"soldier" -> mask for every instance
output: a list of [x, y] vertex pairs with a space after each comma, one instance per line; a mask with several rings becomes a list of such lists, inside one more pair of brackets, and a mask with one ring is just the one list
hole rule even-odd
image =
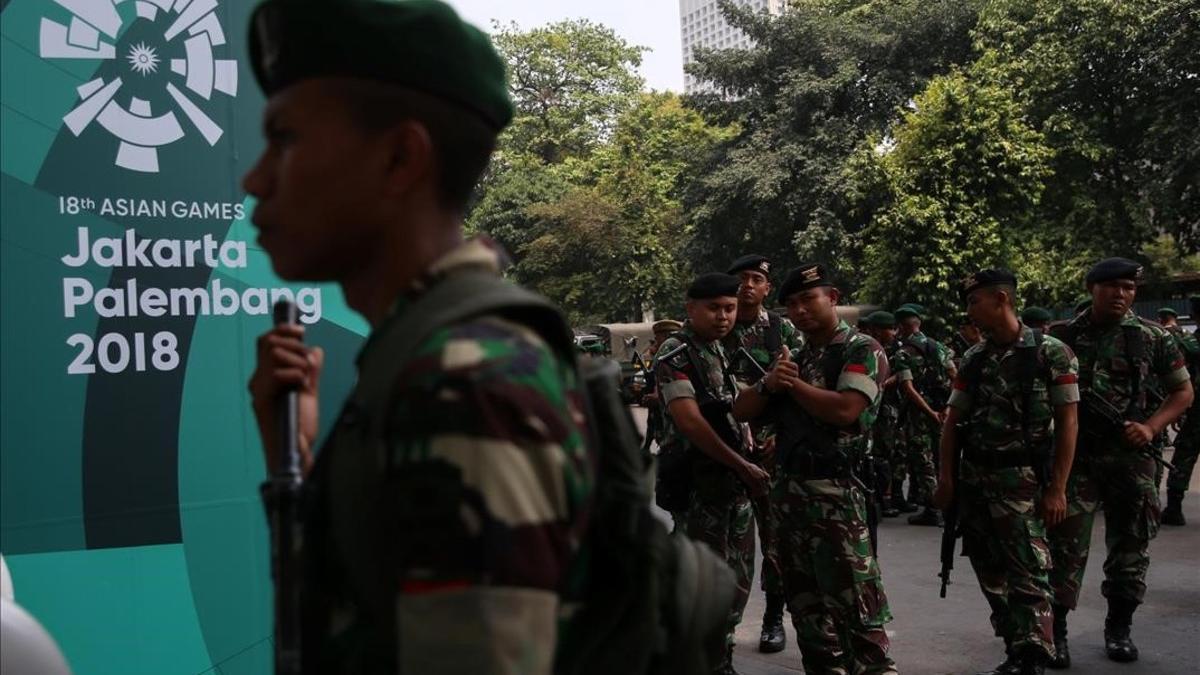
[[1049, 311], [1042, 307], [1032, 306], [1023, 310], [1020, 316], [1021, 320], [1026, 326], [1045, 334], [1048, 326], [1054, 318]]
[[943, 510], [957, 497], [964, 545], [991, 611], [991, 621], [997, 635], [1005, 641], [1007, 657], [999, 667], [982, 675], [1040, 675], [1053, 652], [1051, 594], [1048, 573], [1051, 564], [1045, 531], [1065, 517], [1067, 481], [1074, 454], [1077, 427], [1078, 365], [1069, 347], [1018, 322], [1013, 303], [1016, 289], [1016, 276], [1002, 270], [983, 270], [968, 277], [962, 290], [970, 317], [984, 331], [986, 339], [966, 352], [954, 386], [941, 443], [940, 476], [934, 503]]
[[372, 331], [358, 357], [359, 383], [315, 460], [319, 382], [325, 353], [302, 343], [304, 328], [284, 325], [260, 337], [250, 391], [268, 468], [281, 461], [275, 409], [282, 390], [298, 389], [300, 446], [304, 461], [302, 622], [304, 673], [550, 672], [562, 599], [580, 575], [578, 544], [588, 521], [593, 461], [583, 443], [581, 392], [575, 373], [568, 329], [544, 335], [492, 312], [434, 326], [418, 340], [405, 337], [434, 310], [454, 305], [453, 290], [470, 279], [478, 286], [532, 298], [500, 279], [501, 253], [485, 239], [463, 240], [463, 213], [500, 133], [513, 116], [503, 62], [484, 33], [465, 23], [443, 2], [266, 0], [251, 17], [250, 57], [256, 79], [269, 99], [265, 113], [266, 150], [243, 180], [246, 191], [258, 199], [252, 219], [275, 272], [288, 281], [336, 281], [350, 306], [367, 320]]
[[[872, 451], [876, 458], [877, 478], [876, 489], [880, 515], [884, 517], [897, 517], [901, 512], [896, 493], [901, 493], [900, 501], [902, 501], [902, 489], [898, 487], [894, 491], [892, 478], [897, 464], [904, 465], [903, 446], [899, 439], [900, 412], [901, 404], [895, 375], [891, 373], [884, 383], [879, 413], [873, 428]], [[889, 364], [894, 360], [898, 347], [896, 319], [892, 313], [884, 311], [876, 311], [867, 316], [866, 320], [870, 328], [870, 333], [882, 347]]]
[[653, 370], [655, 357], [662, 344], [674, 333], [682, 328], [682, 324], [674, 320], [659, 320], [652, 325], [653, 339], [642, 357], [642, 361], [651, 371], [646, 373], [645, 392], [641, 402], [647, 409], [647, 423], [643, 450], [649, 453], [652, 442], [661, 448], [663, 440], [662, 435], [664, 428], [663, 418], [665, 413], [658, 394], [656, 380]]
[[[1182, 509], [1182, 501], [1187, 491], [1200, 449], [1200, 404], [1194, 400], [1179, 428], [1174, 441], [1173, 468], [1168, 475], [1167, 486], [1167, 505], [1162, 514], [1162, 524], [1181, 527], [1186, 524]], [[1188, 334], [1177, 324], [1167, 329], [1172, 331], [1186, 359], [1194, 393], [1200, 383], [1200, 341], [1195, 333]], [[1195, 320], [1200, 320], [1200, 296], [1193, 296], [1189, 299], [1191, 316]]]
[[1173, 308], [1167, 307], [1161, 307], [1156, 312], [1161, 325], [1174, 335], [1178, 336], [1181, 331], [1181, 328], [1178, 323], [1178, 313]]
[[[793, 349], [801, 345], [798, 332], [788, 319], [766, 309], [762, 304], [772, 289], [770, 281], [771, 262], [764, 256], [751, 254], [739, 258], [731, 264], [728, 273], [739, 277], [738, 314], [733, 330], [723, 340], [723, 346], [730, 361], [731, 371], [739, 389], [751, 386], [759, 380], [782, 348]], [[766, 602], [758, 651], [769, 653], [781, 652], [786, 646], [786, 634], [783, 623], [784, 598], [768, 495], [753, 501], [762, 557], [761, 584]], [[774, 477], [774, 430], [769, 423], [757, 422], [751, 425], [755, 444], [754, 461]]]
[[954, 351], [956, 368], [960, 365], [961, 359], [969, 349], [979, 343], [982, 339], [980, 331], [967, 314], [963, 314], [958, 317], [956, 332], [952, 335], [948, 346]]
[[[1153, 439], [1182, 414], [1194, 398], [1182, 355], [1168, 333], [1157, 324], [1140, 319], [1131, 310], [1142, 268], [1138, 263], [1121, 257], [1099, 261], [1086, 275], [1086, 285], [1093, 299], [1090, 309], [1052, 332], [1078, 356], [1081, 394], [1078, 451], [1068, 486], [1068, 512], [1065, 520], [1049, 531], [1053, 568], [1055, 658], [1050, 667], [1063, 668], [1071, 664], [1067, 644], [1067, 612], [1076, 606], [1088, 555], [1095, 512], [1101, 502], [1105, 513], [1107, 554], [1102, 591], [1109, 604], [1105, 627], [1105, 648], [1110, 660], [1125, 662], [1137, 660], [1139, 654], [1130, 636], [1133, 613], [1144, 597], [1149, 543], [1159, 527], [1159, 500], [1154, 479], [1156, 464], [1150, 446]], [[1147, 388], [1151, 377], [1157, 377], [1167, 395], [1163, 403], [1153, 410], [1146, 405]]]
[[928, 337], [921, 332], [923, 314], [913, 305], [903, 305], [894, 314], [900, 325], [901, 344], [892, 367], [906, 407], [903, 423], [905, 427], [906, 456], [912, 484], [913, 501], [925, 506], [923, 512], [909, 517], [908, 522], [914, 525], [940, 526], [942, 520], [940, 511], [933, 508], [931, 500], [936, 480], [933, 449], [937, 445], [953, 378], [955, 374], [951, 350], [939, 342]]
[[[748, 438], [742, 437], [740, 425], [731, 417], [731, 406], [736, 390], [721, 341], [732, 329], [738, 309], [739, 278], [724, 274], [709, 274], [698, 277], [688, 289], [686, 306], [688, 318], [681, 331], [666, 340], [657, 355], [656, 377], [661, 398], [668, 412], [663, 455], [686, 458], [682, 465], [672, 469], [685, 475], [665, 478], [685, 485], [668, 488], [686, 494], [681, 505], [671, 509], [681, 516], [688, 536], [708, 545], [734, 569], [738, 587], [737, 598], [729, 619], [726, 659], [716, 672], [733, 674], [732, 657], [735, 632], [748, 598], [753, 575], [754, 549], [753, 510], [750, 500], [767, 494], [770, 475], [747, 457]], [[664, 477], [660, 469], [659, 487], [664, 488]]]
[[880, 400], [880, 387], [888, 373], [880, 344], [840, 320], [835, 310], [840, 296], [825, 265], [806, 264], [790, 271], [779, 292], [793, 323], [804, 333], [805, 345], [792, 353], [782, 352], [773, 370], [753, 387], [740, 392], [734, 410], [738, 419], [751, 420], [768, 413], [777, 424], [778, 481], [773, 490], [785, 588], [806, 672], [827, 674], [896, 673], [884, 627], [891, 615], [867, 529], [866, 494], [856, 470], [866, 450]]

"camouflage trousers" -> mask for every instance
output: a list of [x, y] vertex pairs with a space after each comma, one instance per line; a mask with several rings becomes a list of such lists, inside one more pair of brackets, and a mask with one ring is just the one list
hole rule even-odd
[[1038, 513], [1040, 488], [1033, 470], [1027, 467], [995, 469], [978, 469], [968, 462], [963, 464], [963, 478], [960, 487], [960, 519], [964, 540], [964, 552], [968, 555], [982, 591], [991, 609], [991, 622], [996, 634], [1016, 648], [1038, 647], [1050, 657], [1054, 655], [1052, 627], [1053, 621], [1049, 575], [1051, 563], [1044, 522]]
[[1180, 499], [1187, 492], [1193, 471], [1200, 453], [1200, 404], [1194, 404], [1188, 412], [1185, 420], [1174, 442], [1175, 449], [1172, 461], [1177, 470], [1170, 471], [1167, 482], [1167, 495]]
[[910, 411], [903, 423], [905, 427], [904, 438], [904, 458], [915, 503], [924, 506], [931, 506], [933, 493], [936, 487], [935, 449], [940, 441], [940, 429], [922, 413]]
[[848, 675], [855, 673], [896, 673], [894, 664], [888, 656], [889, 641], [883, 627], [892, 617], [882, 585], [880, 569], [871, 549], [866, 522], [865, 495], [848, 480], [803, 480], [783, 475], [775, 486], [773, 503], [777, 514], [780, 559], [783, 569], [785, 591], [806, 672]]
[[1120, 598], [1140, 605], [1145, 592], [1145, 577], [1149, 564], [1149, 543], [1157, 534], [1160, 522], [1160, 507], [1155, 479], [1156, 462], [1127, 448], [1105, 448], [1098, 451], [1080, 444], [1067, 489], [1068, 509], [1066, 519], [1048, 532], [1053, 566], [1050, 578], [1056, 604], [1072, 609], [1076, 607], [1088, 558], [1095, 513], [1102, 505], [1105, 517], [1105, 542], [1107, 554], [1103, 567], [1105, 579], [1102, 585], [1102, 595], [1108, 599]]
[[753, 567], [755, 554], [753, 507], [749, 498], [745, 496], [738, 496], [731, 499], [721, 500], [694, 499], [684, 518], [687, 536], [706, 544], [729, 565], [734, 572], [737, 583], [735, 602], [730, 614], [727, 635], [727, 643], [733, 646], [735, 629], [740, 622], [749, 596], [754, 571]]

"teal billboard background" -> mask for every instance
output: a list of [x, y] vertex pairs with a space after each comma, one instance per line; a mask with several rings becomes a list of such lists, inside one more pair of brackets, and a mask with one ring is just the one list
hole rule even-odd
[[244, 54], [250, 0], [0, 0], [0, 549], [12, 571], [17, 599], [56, 636], [75, 673], [189, 673], [256, 674], [270, 672], [271, 596], [266, 525], [257, 489], [265, 474], [245, 386], [254, 364], [253, 339], [270, 326], [269, 301], [285, 287], [303, 301], [310, 340], [329, 351], [322, 387], [322, 428], [327, 430], [352, 377], [349, 367], [367, 329], [334, 288], [287, 285], [274, 276], [247, 220], [253, 207], [238, 183], [261, 149], [259, 126], [263, 102]]

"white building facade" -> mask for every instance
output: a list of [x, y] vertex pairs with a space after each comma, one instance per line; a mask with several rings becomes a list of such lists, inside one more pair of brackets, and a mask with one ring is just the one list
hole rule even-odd
[[[683, 54], [685, 93], [694, 93], [711, 88], [686, 72], [687, 65], [693, 63], [693, 50], [697, 47], [719, 49], [751, 47], [753, 42], [746, 34], [728, 24], [721, 13], [717, 0], [679, 0], [681, 37]], [[736, 0], [740, 5], [747, 6], [755, 11], [778, 15], [783, 11], [786, 0]]]

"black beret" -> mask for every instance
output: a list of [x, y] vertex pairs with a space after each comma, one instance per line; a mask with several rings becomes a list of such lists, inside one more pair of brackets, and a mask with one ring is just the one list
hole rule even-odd
[[960, 292], [964, 299], [973, 292], [982, 288], [1000, 285], [1010, 285], [1015, 287], [1017, 283], [1016, 276], [1007, 270], [997, 269], [984, 269], [970, 275], [962, 281]]
[[252, 68], [259, 85], [268, 96], [297, 82], [314, 77], [346, 77], [361, 78], [406, 87], [448, 100], [479, 114], [488, 125], [498, 131], [510, 122], [515, 111], [508, 93], [505, 65], [485, 33], [460, 19], [456, 12], [441, 0], [264, 0], [255, 10], [251, 20], [249, 52]]
[[1116, 257], [1103, 260], [1095, 264], [1088, 273], [1085, 280], [1086, 284], [1090, 284], [1122, 279], [1138, 281], [1142, 279], [1143, 267], [1140, 263], [1126, 258]]
[[892, 313], [880, 310], [872, 313], [866, 316], [865, 321], [867, 325], [886, 328], [896, 326], [896, 318]]
[[704, 300], [722, 297], [737, 297], [739, 288], [741, 284], [740, 279], [732, 275], [719, 273], [709, 273], [700, 276], [695, 279], [687, 290], [687, 298], [693, 300]]
[[834, 285], [829, 270], [821, 263], [805, 263], [793, 269], [789, 272], [780, 288], [778, 297], [780, 302], [785, 302], [787, 298], [797, 292], [818, 287], [828, 287]]
[[764, 256], [755, 254], [749, 254], [741, 257], [735, 260], [727, 271], [730, 274], [737, 274], [743, 271], [755, 271], [769, 277], [771, 265], [769, 259]]
[[1022, 311], [1021, 316], [1021, 320], [1026, 323], [1043, 323], [1052, 321], [1053, 317], [1047, 309], [1035, 306], [1029, 307]]

